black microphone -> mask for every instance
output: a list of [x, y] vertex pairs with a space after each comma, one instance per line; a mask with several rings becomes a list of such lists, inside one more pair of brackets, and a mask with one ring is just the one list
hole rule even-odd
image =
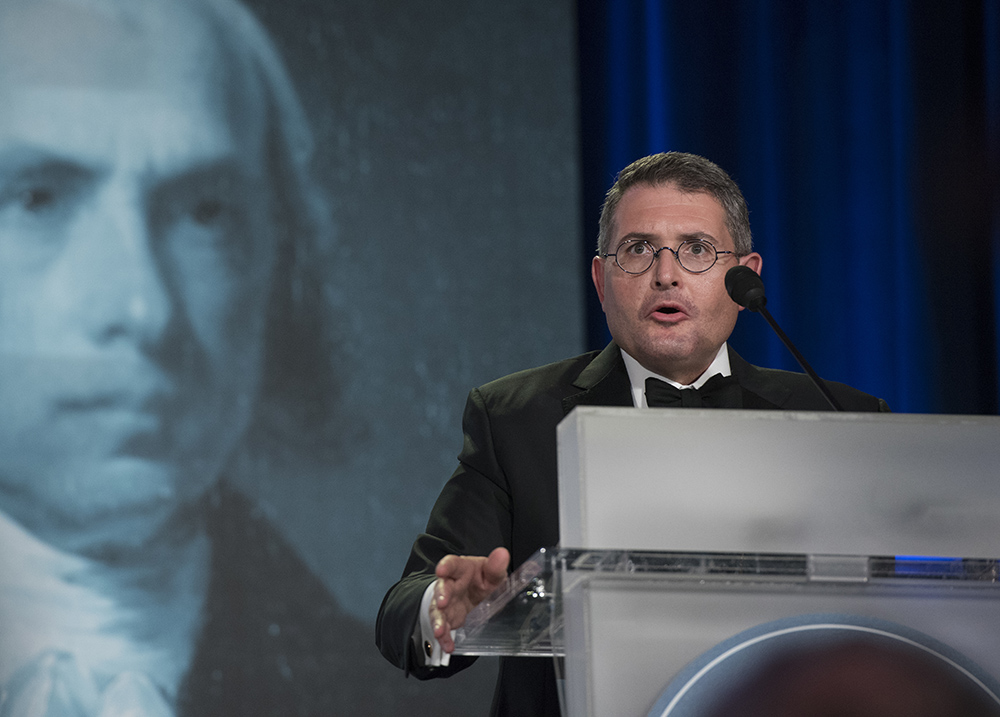
[[755, 312], [761, 311], [766, 304], [766, 299], [764, 285], [759, 275], [749, 267], [742, 265], [738, 265], [729, 270], [725, 277], [725, 283], [726, 289], [732, 299], [738, 304]]
[[730, 268], [725, 277], [725, 287], [733, 301], [742, 306], [762, 315], [826, 399], [834, 410], [839, 411], [844, 410], [832, 394], [826, 384], [816, 373], [766, 309], [766, 297], [763, 283], [759, 275], [748, 266], [740, 265]]

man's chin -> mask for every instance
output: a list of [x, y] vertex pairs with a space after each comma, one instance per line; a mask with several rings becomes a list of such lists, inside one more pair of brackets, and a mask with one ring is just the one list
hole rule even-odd
[[641, 364], [651, 371], [675, 380], [675, 374], [683, 374], [689, 371], [693, 362], [692, 358], [696, 348], [694, 342], [678, 337], [665, 338], [659, 337], [659, 340], [639, 343], [636, 348], [636, 354], [630, 354]]

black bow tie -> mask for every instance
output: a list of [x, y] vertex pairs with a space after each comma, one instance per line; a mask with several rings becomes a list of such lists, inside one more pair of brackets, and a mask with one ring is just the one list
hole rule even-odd
[[648, 378], [645, 383], [645, 391], [648, 407], [742, 408], [742, 391], [735, 377], [718, 374], [711, 378], [699, 389], [680, 389], [670, 384], [655, 378]]

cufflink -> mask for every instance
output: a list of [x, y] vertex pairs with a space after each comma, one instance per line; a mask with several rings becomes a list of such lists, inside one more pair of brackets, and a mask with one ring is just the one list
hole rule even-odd
[[430, 658], [432, 656], [433, 650], [432, 646], [430, 641], [425, 640], [423, 646], [426, 657]]

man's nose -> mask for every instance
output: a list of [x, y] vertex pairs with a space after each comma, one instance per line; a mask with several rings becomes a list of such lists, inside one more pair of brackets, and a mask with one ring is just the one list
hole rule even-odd
[[668, 286], [677, 284], [683, 271], [673, 251], [670, 247], [661, 247], [657, 253], [651, 269], [652, 278], [656, 286]]
[[76, 300], [80, 302], [76, 310], [92, 340], [100, 343], [124, 339], [143, 345], [155, 344], [162, 337], [171, 319], [172, 301], [167, 277], [152, 234], [144, 200], [138, 193], [108, 190], [95, 205], [85, 211], [73, 227], [70, 243], [76, 250], [66, 270]]

